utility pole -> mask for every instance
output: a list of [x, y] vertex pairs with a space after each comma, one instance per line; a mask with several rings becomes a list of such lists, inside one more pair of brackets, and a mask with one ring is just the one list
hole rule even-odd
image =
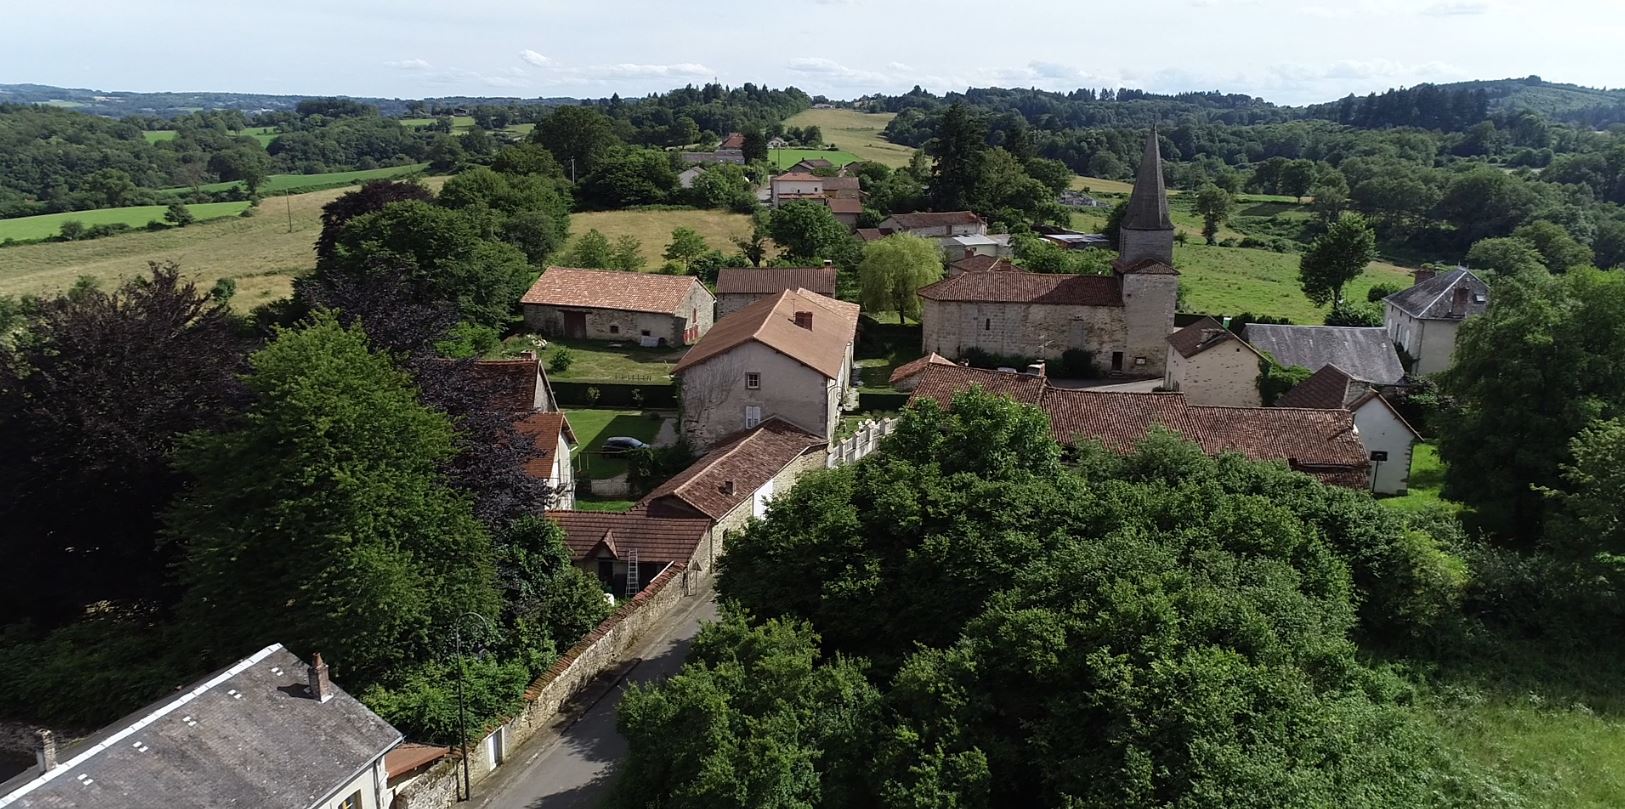
[[291, 211], [291, 195], [287, 194], [284, 194], [288, 225], [288, 231], [290, 234], [294, 232]]

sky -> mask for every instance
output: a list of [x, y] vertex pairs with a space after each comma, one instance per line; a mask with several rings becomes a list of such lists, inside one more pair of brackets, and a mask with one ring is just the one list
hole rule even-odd
[[1054, 90], [1126, 86], [1157, 92], [1212, 90], [1252, 94], [1286, 105], [1309, 103], [1418, 83], [1528, 76], [1591, 86], [1625, 87], [1625, 0], [1001, 0], [713, 0], [681, 4], [667, 0], [165, 0], [150, 4], [122, 0], [0, 1], [0, 83], [32, 83], [126, 91], [216, 91], [413, 98], [436, 96], [636, 96], [716, 79], [730, 85], [752, 82], [847, 99], [874, 92], [902, 93], [917, 84], [938, 93], [975, 86], [1035, 87]]

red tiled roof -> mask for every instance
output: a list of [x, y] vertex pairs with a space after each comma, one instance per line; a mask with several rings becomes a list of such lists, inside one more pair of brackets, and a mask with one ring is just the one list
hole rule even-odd
[[1190, 358], [1212, 347], [1231, 341], [1235, 341], [1256, 355], [1259, 353], [1238, 336], [1226, 329], [1216, 320], [1210, 317], [1204, 318], [1169, 335], [1167, 341], [1183, 357]]
[[915, 229], [956, 225], [975, 225], [984, 221], [972, 211], [956, 211], [954, 212], [921, 212], [891, 215], [890, 220], [902, 228], [911, 230]]
[[805, 289], [824, 296], [832, 296], [836, 293], [837, 271], [833, 266], [772, 268], [724, 268], [719, 271], [716, 286], [716, 294], [769, 294], [798, 289]]
[[734, 132], [728, 135], [723, 139], [718, 149], [742, 149], [745, 141], [745, 136], [741, 133]]
[[848, 197], [825, 196], [824, 201], [831, 212], [837, 214], [861, 214], [863, 210], [863, 202], [859, 199]]
[[522, 298], [522, 304], [609, 309], [613, 310], [673, 314], [682, 309], [687, 298], [696, 286], [703, 287], [696, 277], [632, 272], [551, 267], [542, 274]]
[[771, 418], [754, 428], [729, 438], [688, 468], [645, 496], [636, 508], [661, 516], [693, 512], [718, 520], [753, 497], [755, 491], [804, 454], [827, 443], [824, 438], [812, 435], [778, 418]]
[[641, 562], [661, 561], [666, 562], [689, 561], [710, 527], [710, 522], [703, 519], [657, 518], [640, 511], [620, 513], [572, 511], [548, 511], [546, 516], [562, 527], [573, 559], [579, 560], [591, 556], [602, 546], [615, 558], [625, 558], [635, 549]]
[[578, 443], [564, 413], [557, 412], [537, 412], [529, 415], [514, 424], [516, 431], [522, 436], [533, 439], [534, 455], [525, 465], [526, 473], [532, 477], [543, 480], [552, 478], [552, 467], [561, 432], [570, 444]]
[[953, 362], [933, 352], [925, 356], [898, 367], [890, 376], [888, 382], [894, 385], [906, 379], [922, 372], [931, 365], [956, 366]]
[[[672, 369], [675, 375], [753, 339], [833, 379], [838, 379], [847, 357], [847, 347], [854, 342], [859, 312], [857, 305], [798, 289], [757, 301], [720, 320], [683, 357]], [[798, 312], [812, 312], [812, 330], [796, 325], [795, 319]]]
[[493, 407], [505, 413], [524, 413], [535, 409], [537, 387], [541, 373], [539, 360], [534, 358], [515, 358], [517, 359], [479, 360], [473, 362], [472, 369], [476, 384], [487, 390]]
[[858, 228], [855, 233], [863, 242], [870, 242], [880, 240], [887, 236], [892, 235], [893, 231], [879, 228]]
[[963, 272], [1010, 271], [1017, 271], [1017, 267], [1005, 258], [980, 254], [977, 254], [951, 262], [949, 266]]
[[809, 173], [799, 172], [788, 172], [772, 178], [772, 182], [776, 183], [781, 182], [820, 182], [826, 179]]
[[1351, 383], [1355, 380], [1335, 365], [1328, 364], [1280, 397], [1275, 404], [1280, 407], [1320, 409], [1342, 409], [1348, 403]]
[[385, 754], [385, 766], [388, 778], [392, 780], [420, 769], [449, 754], [450, 748], [410, 742], [404, 742]]
[[917, 294], [924, 299], [951, 302], [998, 302], [1060, 305], [1123, 306], [1120, 281], [1110, 276], [1045, 274], [1024, 272], [996, 273], [967, 272], [920, 288]]
[[1154, 426], [1163, 426], [1198, 444], [1210, 455], [1232, 450], [1255, 460], [1280, 460], [1329, 484], [1365, 488], [1368, 465], [1367, 456], [1355, 432], [1352, 414], [1345, 410], [1318, 410], [1287, 408], [1239, 408], [1191, 406], [1179, 393], [1133, 393], [1052, 388], [1040, 377], [967, 368], [929, 365], [910, 401], [928, 398], [947, 406], [955, 394], [975, 386], [1043, 409], [1050, 418], [1052, 433], [1060, 443], [1071, 444], [1082, 438], [1098, 441], [1116, 452], [1131, 450]]
[[860, 178], [854, 177], [837, 176], [835, 177], [823, 177], [823, 186], [825, 191], [842, 191], [859, 190], [861, 186]]

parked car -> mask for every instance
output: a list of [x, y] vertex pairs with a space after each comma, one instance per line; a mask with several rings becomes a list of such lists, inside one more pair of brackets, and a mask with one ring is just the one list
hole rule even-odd
[[620, 455], [634, 450], [643, 449], [649, 446], [644, 442], [633, 437], [618, 436], [607, 438], [599, 448], [602, 455]]

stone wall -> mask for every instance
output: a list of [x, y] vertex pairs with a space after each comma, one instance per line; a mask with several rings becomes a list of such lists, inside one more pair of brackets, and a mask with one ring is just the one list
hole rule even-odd
[[1257, 386], [1259, 356], [1236, 340], [1227, 340], [1189, 358], [1184, 357], [1170, 347], [1167, 352], [1166, 387], [1183, 393], [1188, 404], [1205, 406], [1260, 407], [1261, 401]]
[[1108, 371], [1112, 353], [1127, 351], [1124, 312], [1122, 307], [1004, 303], [948, 302], [923, 300], [923, 350], [959, 360], [968, 349], [975, 348], [994, 354], [1056, 360], [1068, 349], [1079, 348], [1089, 352], [1096, 367]]
[[[471, 780], [477, 783], [489, 775], [496, 766], [492, 759], [492, 737], [500, 733], [500, 742], [505, 758], [556, 719], [563, 704], [584, 685], [615, 666], [646, 633], [679, 606], [693, 589], [687, 586], [687, 563], [673, 563], [641, 592], [621, 605], [613, 614], [563, 655], [525, 691], [525, 703], [519, 714], [499, 724], [486, 728], [479, 741], [469, 747]], [[392, 809], [444, 809], [456, 802], [461, 766], [457, 751], [429, 771], [403, 788], [396, 796]]]

